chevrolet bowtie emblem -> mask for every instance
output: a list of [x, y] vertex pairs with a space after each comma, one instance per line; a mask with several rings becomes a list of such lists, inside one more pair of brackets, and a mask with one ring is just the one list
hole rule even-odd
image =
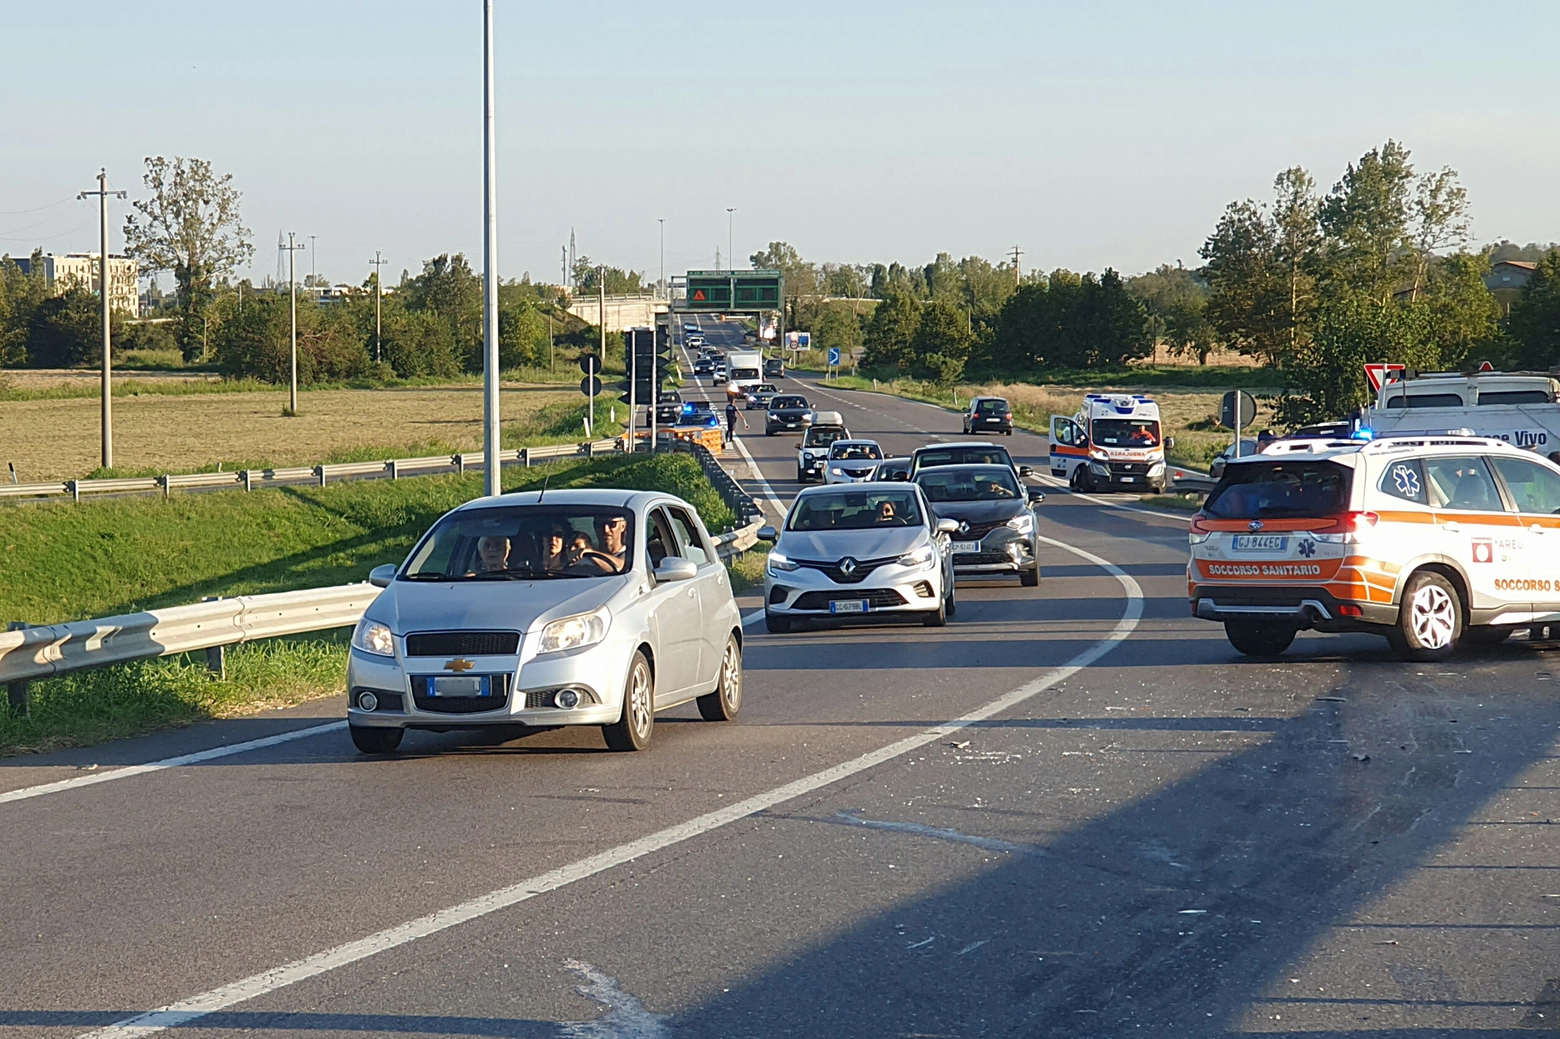
[[456, 658], [449, 661], [444, 665], [444, 669], [449, 671], [460, 672], [468, 671], [475, 667], [475, 662], [473, 661], [461, 658]]

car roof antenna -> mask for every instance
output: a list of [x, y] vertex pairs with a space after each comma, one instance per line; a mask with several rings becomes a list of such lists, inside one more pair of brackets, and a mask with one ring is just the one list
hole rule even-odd
[[548, 487], [548, 483], [550, 480], [550, 473], [544, 476], [544, 485], [539, 495], [537, 504], [541, 503]]

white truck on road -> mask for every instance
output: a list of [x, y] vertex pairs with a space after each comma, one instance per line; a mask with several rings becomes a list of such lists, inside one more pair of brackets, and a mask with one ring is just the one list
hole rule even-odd
[[729, 398], [743, 398], [749, 389], [754, 388], [764, 381], [762, 353], [755, 351], [732, 351], [727, 356], [727, 378], [726, 391]]
[[1413, 373], [1389, 372], [1378, 393], [1376, 402], [1361, 413], [1361, 425], [1378, 437], [1389, 433], [1470, 429], [1475, 435], [1496, 438], [1546, 456], [1560, 451], [1560, 381], [1548, 374], [1483, 371], [1471, 373]]

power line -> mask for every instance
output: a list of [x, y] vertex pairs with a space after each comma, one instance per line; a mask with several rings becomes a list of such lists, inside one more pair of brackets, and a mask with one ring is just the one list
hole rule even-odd
[[29, 209], [14, 211], [0, 211], [0, 216], [24, 215], [57, 207], [71, 201], [78, 201], [79, 199], [75, 197], [69, 197], [45, 206]]

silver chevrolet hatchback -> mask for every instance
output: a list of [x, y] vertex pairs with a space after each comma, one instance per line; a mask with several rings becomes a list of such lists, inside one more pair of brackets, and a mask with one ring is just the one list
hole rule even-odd
[[694, 700], [707, 720], [733, 720], [742, 702], [742, 628], [726, 570], [694, 508], [666, 493], [615, 490], [559, 490], [474, 499], [439, 518], [401, 565], [375, 568], [370, 579], [385, 589], [365, 612], [353, 635], [347, 676], [349, 729], [355, 746], [366, 754], [395, 751], [406, 729], [448, 730], [508, 726], [599, 725], [613, 750], [643, 750], [651, 743], [655, 713]]

